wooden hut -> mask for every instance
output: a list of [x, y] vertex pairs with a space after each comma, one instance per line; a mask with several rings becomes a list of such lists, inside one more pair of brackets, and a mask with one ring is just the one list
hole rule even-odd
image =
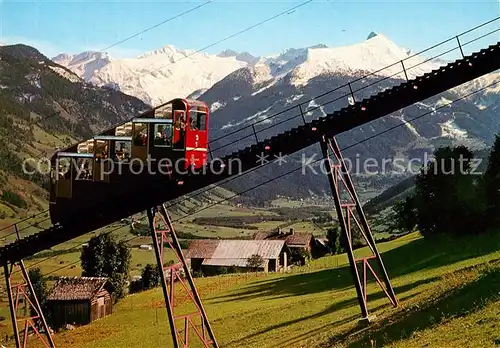
[[287, 268], [288, 259], [287, 252], [284, 241], [270, 240], [193, 240], [190, 244], [185, 256], [190, 262], [193, 272], [202, 271], [207, 275], [216, 274], [221, 268], [232, 268], [239, 271], [246, 271], [251, 270], [247, 260], [254, 255], [258, 255], [262, 258], [263, 262], [259, 270], [266, 272], [276, 272]]
[[53, 327], [58, 328], [67, 324], [76, 325], [85, 325], [95, 320], [106, 316], [112, 314], [112, 299], [108, 290], [109, 283], [107, 278], [91, 277], [61, 277], [55, 284], [48, 296], [48, 309], [51, 315], [51, 319]]

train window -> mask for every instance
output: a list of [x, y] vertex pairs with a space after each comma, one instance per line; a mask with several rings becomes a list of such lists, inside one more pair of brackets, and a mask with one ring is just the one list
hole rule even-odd
[[77, 151], [79, 153], [93, 153], [94, 147], [94, 141], [95, 140], [91, 139], [78, 144]]
[[128, 122], [130, 123], [126, 123], [123, 125], [116, 127], [115, 132], [115, 136], [132, 136], [132, 122]]
[[180, 110], [175, 110], [174, 113], [174, 148], [178, 150], [184, 149], [185, 145], [185, 137], [186, 125], [185, 112]]
[[170, 147], [172, 144], [172, 138], [173, 134], [172, 125], [170, 124], [156, 124], [154, 129], [155, 135], [154, 143], [155, 147]]
[[118, 162], [126, 162], [130, 160], [131, 148], [131, 142], [127, 141], [117, 141], [115, 144], [114, 160]]
[[206, 113], [197, 111], [196, 110], [192, 110], [191, 112], [190, 110], [190, 129], [193, 130], [198, 130], [205, 131], [206, 129]]
[[95, 149], [95, 157], [98, 159], [104, 159], [108, 158], [108, 154], [109, 150], [108, 141], [104, 140], [96, 140]]
[[92, 180], [93, 167], [93, 163], [92, 159], [88, 158], [79, 158], [77, 161], [77, 173], [76, 180]]
[[56, 202], [57, 188], [57, 183], [56, 170], [54, 165], [53, 162], [51, 166], [50, 177], [51, 182], [50, 189], [50, 202]]
[[69, 158], [63, 157], [65, 158], [59, 158], [57, 161], [57, 168], [56, 172], [57, 180], [67, 180], [71, 178], [71, 159]]
[[147, 131], [147, 127], [148, 125], [144, 123], [138, 123], [134, 124], [134, 146], [147, 146], [147, 135], [148, 137]]
[[155, 118], [172, 119], [172, 103], [170, 103], [155, 109], [154, 114], [154, 116]]

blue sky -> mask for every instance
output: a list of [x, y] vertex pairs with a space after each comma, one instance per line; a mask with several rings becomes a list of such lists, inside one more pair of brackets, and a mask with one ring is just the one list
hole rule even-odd
[[[483, 22], [500, 15], [500, 0], [466, 1], [380, 1], [352, 1], [314, 0], [291, 13], [282, 16], [206, 50], [207, 53], [217, 53], [227, 48], [239, 51], [247, 51], [255, 55], [269, 55], [291, 47], [304, 47], [320, 43], [332, 46], [351, 44], [364, 40], [371, 31], [382, 33], [401, 46], [417, 50], [423, 49]], [[87, 50], [101, 50], [138, 32], [203, 3], [205, 1], [94, 1], [90, 0], [76, 1], [20, 1], [0, 0], [0, 41], [10, 44], [20, 42], [33, 46], [50, 57], [62, 52], [77, 53]], [[177, 47], [197, 50], [297, 5], [304, 1], [233, 1], [213, 0], [209, 4], [110, 49], [111, 55], [119, 57], [129, 57], [170, 44]], [[500, 27], [500, 20], [484, 30]], [[487, 44], [493, 41], [495, 37], [489, 36]], [[500, 33], [496, 32], [496, 40], [500, 39]]]

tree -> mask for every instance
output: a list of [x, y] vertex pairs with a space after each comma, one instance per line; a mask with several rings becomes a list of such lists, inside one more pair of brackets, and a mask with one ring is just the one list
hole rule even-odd
[[103, 233], [98, 236], [93, 237], [89, 242], [87, 247], [84, 247], [81, 254], [81, 265], [83, 270], [82, 275], [92, 277], [108, 277], [111, 285], [110, 292], [116, 300], [125, 297], [126, 283], [129, 273], [131, 258], [131, 252], [125, 241], [117, 242], [114, 236], [109, 233]]
[[392, 208], [392, 212], [389, 218], [389, 223], [391, 230], [396, 230], [413, 231], [417, 224], [417, 218], [415, 208], [414, 197], [409, 196], [402, 200], [398, 200]]
[[257, 254], [252, 254], [247, 260], [247, 266], [255, 271], [256, 271], [264, 265], [264, 260], [262, 256]]
[[415, 182], [415, 190], [412, 196], [406, 198], [405, 203], [399, 203], [394, 207], [396, 224], [410, 230], [416, 225], [422, 234], [427, 235], [442, 233], [469, 234], [483, 230], [481, 222], [486, 210], [486, 204], [484, 187], [478, 177], [471, 174], [473, 159], [473, 153], [463, 145], [453, 148], [447, 147], [435, 150], [435, 161], [429, 163], [417, 176]]
[[160, 278], [160, 271], [158, 267], [158, 266], [151, 264], [148, 263], [143, 269], [141, 273], [142, 283], [143, 285], [143, 289], [150, 289], [156, 287], [160, 284], [161, 279]]
[[341, 230], [339, 226], [329, 228], [326, 235], [328, 242], [327, 246], [332, 254], [337, 254], [341, 252], [340, 243], [340, 232]]
[[496, 223], [497, 225], [500, 220], [500, 136], [496, 134], [495, 140], [490, 153], [486, 170], [483, 176], [483, 183], [487, 201], [488, 208], [487, 209], [488, 220]]

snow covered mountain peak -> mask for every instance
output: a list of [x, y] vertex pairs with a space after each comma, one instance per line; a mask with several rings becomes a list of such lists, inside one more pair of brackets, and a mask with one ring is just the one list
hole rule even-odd
[[[238, 75], [261, 90], [286, 77], [283, 81], [297, 86], [304, 85], [317, 76], [335, 74], [360, 76], [379, 70], [409, 57], [409, 50], [401, 47], [382, 34], [373, 32], [362, 42], [340, 47], [330, 47], [320, 44], [303, 48], [289, 48], [277, 54], [264, 57], [256, 57], [247, 52], [238, 52], [228, 49], [216, 54], [209, 54], [167, 45], [134, 58], [122, 59], [113, 59], [105, 52], [84, 52], [77, 55], [63, 54], [53, 58], [55, 62], [70, 69], [86, 81], [101, 86], [113, 86], [123, 92], [141, 99], [145, 102], [155, 106], [176, 97], [185, 97], [198, 91], [210, 89], [214, 84], [242, 68], [248, 68], [247, 73]], [[406, 70], [409, 76], [420, 75], [435, 68], [438, 62], [420, 64], [416, 69]], [[377, 74], [384, 76], [403, 73], [401, 67], [396, 64], [392, 69], [385, 69]], [[406, 68], [421, 63], [424, 59], [420, 57], [412, 57]]]
[[[355, 76], [374, 72], [387, 67], [404, 59], [408, 58], [408, 50], [400, 47], [384, 35], [372, 32], [366, 41], [346, 46], [309, 49], [307, 51], [307, 59], [294, 70], [292, 80], [295, 85], [304, 85], [311, 79], [317, 76], [327, 74], [347, 74]], [[417, 76], [436, 68], [437, 62], [426, 62], [408, 72], [408, 76]], [[400, 66], [394, 66], [376, 73], [384, 77], [402, 72]], [[412, 66], [423, 62], [425, 59], [421, 57], [412, 57], [410, 65]]]
[[64, 53], [58, 55], [52, 59], [55, 63], [68, 68], [80, 77], [88, 81], [90, 81], [96, 72], [108, 64], [115, 60], [106, 52], [86, 51], [75, 55]]
[[198, 53], [194, 50], [184, 49], [179, 49], [172, 45], [167, 45], [163, 47], [143, 54], [138, 56], [137, 59], [142, 59], [154, 56], [166, 56], [174, 60], [179, 59], [183, 57], [185, 58], [193, 55], [198, 54], [205, 56], [208, 56], [204, 53]]

